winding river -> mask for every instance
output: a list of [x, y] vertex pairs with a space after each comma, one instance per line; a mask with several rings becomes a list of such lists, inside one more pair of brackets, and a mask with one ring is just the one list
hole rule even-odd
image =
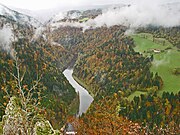
[[74, 79], [72, 75], [73, 73], [73, 69], [71, 69], [67, 68], [63, 73], [69, 82], [75, 89], [78, 94], [79, 92], [80, 103], [79, 107], [79, 111], [78, 115], [82, 115], [82, 113], [86, 113], [86, 112], [93, 100], [93, 97], [89, 94], [87, 90], [78, 84]]

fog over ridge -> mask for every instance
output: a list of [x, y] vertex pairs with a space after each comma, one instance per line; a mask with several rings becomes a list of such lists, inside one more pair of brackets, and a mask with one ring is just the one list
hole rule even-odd
[[129, 8], [128, 6], [115, 10], [110, 10], [103, 14], [99, 16], [95, 19], [97, 26], [101, 26], [103, 23], [107, 25], [108, 26], [116, 25], [117, 24], [121, 24], [132, 27], [140, 27], [149, 25], [162, 26], [168, 27], [180, 25], [180, 12], [177, 12], [177, 10], [171, 10], [166, 7], [161, 6], [157, 5], [152, 6], [146, 5], [131, 5]]
[[82, 23], [76, 22], [61, 22], [54, 25], [64, 26], [83, 27], [85, 31], [85, 29], [94, 28], [98, 27], [105, 26], [109, 27], [115, 25], [123, 25], [128, 27], [131, 28], [145, 27], [150, 25], [157, 26], [169, 27], [180, 26], [180, 2], [167, 4], [161, 4], [157, 2], [156, 3], [150, 2], [146, 0], [145, 1], [139, 0], [140, 1], [133, 4], [119, 8], [110, 8], [106, 10], [104, 10], [102, 14], [98, 16], [94, 19], [90, 19], [86, 22]]

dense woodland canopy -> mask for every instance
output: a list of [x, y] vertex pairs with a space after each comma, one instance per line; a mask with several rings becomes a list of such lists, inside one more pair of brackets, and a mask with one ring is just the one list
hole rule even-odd
[[[0, 69], [1, 73], [0, 80], [0, 102], [1, 100], [0, 114], [1, 120], [6, 106], [9, 101], [10, 97], [15, 96], [19, 97], [20, 91], [18, 90], [16, 76], [18, 75], [16, 69], [17, 68], [16, 61], [19, 67], [20, 75], [23, 79], [21, 83], [24, 94], [28, 97], [28, 91], [32, 88], [32, 102], [37, 103], [37, 106], [33, 106], [39, 110], [39, 113], [41, 113], [57, 128], [62, 126], [66, 120], [66, 116], [70, 114], [72, 110], [71, 109], [70, 104], [76, 101], [76, 95], [75, 91], [66, 79], [62, 73], [63, 66], [60, 69], [60, 66], [65, 65], [61, 60], [61, 57], [65, 57], [66, 61], [68, 61], [67, 56], [70, 58], [72, 56], [60, 46], [54, 46], [50, 43], [43, 40], [42, 38], [37, 41], [31, 41], [32, 38], [31, 33], [32, 33], [31, 29], [14, 29], [14, 33], [17, 37], [18, 33], [24, 37], [20, 38], [18, 37], [18, 40], [12, 43], [12, 48], [14, 48], [14, 52], [13, 56], [11, 55], [1, 48], [0, 53]], [[37, 81], [39, 83], [36, 85]]]
[[170, 134], [172, 134], [174, 132], [178, 133], [179, 131], [179, 116], [180, 110], [179, 112], [180, 106], [179, 104], [180, 100], [179, 95], [180, 93], [176, 94], [163, 92], [162, 97], [157, 96], [157, 95], [156, 91], [155, 93], [151, 93], [148, 95], [142, 95], [139, 97], [134, 97], [133, 101], [129, 102], [130, 101], [121, 101], [120, 105], [122, 108], [119, 113], [119, 114], [124, 116], [135, 122], [141, 122], [143, 126], [144, 125], [148, 126], [148, 129], [159, 134], [161, 134], [160, 129], [161, 128], [166, 132]]
[[[111, 28], [101, 28], [101, 30], [96, 29], [96, 30], [89, 32], [92, 34], [86, 34], [91, 36], [89, 37], [88, 35], [87, 42], [89, 38], [93, 39], [87, 43], [83, 43], [83, 49], [78, 62], [75, 66], [75, 72], [78, 77], [86, 80], [91, 85], [96, 85], [99, 90], [98, 92], [104, 91], [108, 94], [123, 90], [125, 92], [130, 92], [139, 89], [143, 91], [146, 88], [157, 87], [157, 89], [161, 89], [163, 83], [161, 78], [157, 75], [153, 76], [149, 69], [151, 65], [152, 57], [147, 57], [145, 58], [140, 54], [134, 51], [133, 48], [134, 46], [133, 39], [124, 35], [124, 28], [119, 27], [115, 26]], [[100, 41], [96, 40], [96, 37], [99, 37]], [[90, 49], [91, 44], [95, 48]], [[85, 45], [87, 47], [87, 51], [86, 49]], [[85, 39], [86, 42], [86, 36]]]
[[[37, 113], [42, 115], [50, 121], [54, 127], [59, 128], [66, 123], [67, 117], [71, 114], [75, 114], [72, 103], [77, 102], [76, 94], [74, 90], [62, 73], [63, 69], [67, 67], [71, 60], [76, 60], [74, 67], [74, 76], [87, 86], [89, 91], [91, 92], [95, 99], [88, 111], [78, 119], [69, 117], [68, 121], [73, 123], [79, 134], [146, 134], [179, 134], [180, 94], [164, 93], [160, 96], [156, 93], [163, 88], [163, 81], [157, 73], [152, 73], [150, 69], [153, 59], [153, 55], [146, 57], [139, 53], [134, 51], [135, 45], [133, 39], [125, 34], [127, 28], [123, 26], [101, 27], [94, 29], [89, 29], [83, 32], [82, 28], [68, 27], [61, 27], [53, 31], [48, 28], [45, 32], [47, 37], [40, 36], [37, 40], [32, 40], [33, 32], [32, 28], [27, 29], [15, 27], [14, 33], [19, 39], [11, 44], [14, 49], [14, 56], [1, 48], [0, 55], [0, 69], [1, 73], [0, 80], [0, 112], [1, 120], [4, 113], [4, 111], [11, 96], [21, 97], [21, 92], [18, 87], [18, 82], [15, 77], [18, 76], [18, 72], [22, 79], [21, 84], [23, 93], [27, 96], [29, 91], [33, 86], [31, 100], [30, 104], [37, 103], [34, 107]], [[175, 46], [179, 48], [179, 27], [167, 28], [150, 27], [138, 29], [138, 32], [146, 32], [151, 33], [156, 37], [165, 38]], [[126, 98], [136, 90], [146, 92], [146, 95], [141, 95], [140, 97], [136, 97], [131, 101]]]
[[[134, 51], [135, 44], [132, 38], [124, 34], [126, 27], [120, 26], [114, 26], [109, 28], [105, 27], [87, 30], [83, 34], [80, 28], [66, 27], [59, 28], [54, 34], [55, 40], [61, 44], [65, 44], [66, 48], [70, 49], [74, 52], [79, 52], [77, 61], [74, 67], [74, 75], [83, 82], [94, 95], [95, 99], [89, 110], [80, 120], [75, 122], [79, 133], [81, 134], [85, 133], [90, 134], [113, 134], [120, 133], [139, 134], [147, 131], [150, 134], [174, 134], [179, 133], [179, 98], [179, 94], [167, 93], [163, 93], [162, 98], [157, 94], [159, 90], [161, 90], [163, 86], [163, 81], [157, 73], [153, 74], [150, 70], [151, 64], [153, 60], [153, 55], [150, 57], [145, 57]], [[179, 27], [169, 28], [157, 28], [155, 29], [150, 27], [145, 29], [142, 28], [137, 31], [145, 33], [146, 32], [150, 33], [154, 31], [154, 38], [165, 38], [174, 45], [178, 47], [178, 40], [176, 40], [179, 36]], [[147, 95], [141, 95], [140, 97], [136, 97], [131, 101], [127, 100], [126, 97], [133, 92], [138, 90], [139, 91], [147, 92]], [[129, 123], [133, 121], [139, 123], [134, 125]], [[56, 34], [60, 31], [64, 32], [60, 34]], [[115, 100], [114, 96], [115, 94], [118, 98]], [[114, 107], [112, 102], [116, 104]], [[116, 112], [108, 112], [112, 110]], [[140, 129], [137, 128], [141, 125]], [[162, 36], [162, 32], [165, 36]], [[70, 119], [71, 123], [72, 119]], [[111, 126], [107, 126], [111, 124]]]
[[118, 134], [122, 135], [126, 134], [139, 135], [149, 134], [152, 135], [157, 134], [155, 135], [169, 134], [167, 135], [173, 134], [178, 135], [180, 131], [179, 130], [179, 94], [167, 93], [163, 93], [163, 97], [158, 97], [156, 92], [146, 96], [142, 94], [140, 97], [136, 97], [130, 102], [124, 99], [123, 95], [120, 93], [116, 93], [112, 96], [107, 96], [94, 103], [89, 110], [88, 113], [83, 116], [78, 120], [69, 117], [68, 122], [73, 123], [77, 130], [79, 134]]
[[[140, 53], [133, 51], [134, 44], [133, 39], [125, 35], [126, 27], [120, 26], [114, 26], [109, 28], [105, 27], [94, 29], [86, 30], [83, 34], [80, 28], [66, 27], [59, 28], [54, 34], [55, 40], [60, 39], [58, 43], [62, 44], [69, 45], [73, 52], [79, 52], [79, 56], [74, 69], [74, 75], [83, 80], [86, 84], [90, 86], [94, 95], [100, 94], [108, 94], [123, 90], [127, 95], [136, 90], [146, 91], [154, 86], [154, 90], [162, 89], [161, 88], [163, 84], [162, 79], [158, 75], [158, 73], [154, 75], [150, 72], [150, 68], [152, 60], [153, 60], [153, 56], [144, 58]], [[61, 33], [57, 31], [63, 32]]]

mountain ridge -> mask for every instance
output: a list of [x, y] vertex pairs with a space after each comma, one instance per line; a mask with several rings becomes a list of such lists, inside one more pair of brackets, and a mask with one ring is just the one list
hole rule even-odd
[[1, 16], [8, 19], [9, 20], [13, 21], [17, 23], [19, 23], [25, 25], [30, 25], [36, 28], [40, 26], [41, 24], [38, 20], [28, 15], [23, 14], [17, 11], [11, 9], [4, 5], [0, 3], [0, 16]]

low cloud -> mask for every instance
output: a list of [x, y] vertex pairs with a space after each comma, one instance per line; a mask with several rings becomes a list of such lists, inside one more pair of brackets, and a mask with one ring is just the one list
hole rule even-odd
[[170, 51], [172, 50], [167, 50], [169, 51], [165, 53], [167, 54], [164, 54], [162, 58], [159, 60], [157, 59], [153, 60], [152, 64], [156, 67], [156, 68], [160, 66], [169, 64], [170, 62], [170, 56], [172, 52]]
[[2, 49], [11, 55], [12, 58], [14, 58], [14, 54], [15, 50], [12, 48], [11, 44], [13, 40], [13, 33], [11, 27], [7, 25], [3, 25], [5, 26], [1, 29], [0, 30], [0, 48]]
[[111, 9], [94, 19], [94, 23], [99, 27], [103, 25], [111, 26], [116, 25], [123, 25], [127, 26], [131, 28], [141, 27], [145, 27], [149, 25], [160, 26], [169, 27], [176, 26], [180, 25], [180, 3], [178, 3], [179, 5], [179, 7], [174, 8], [175, 5], [170, 5], [173, 7], [166, 6], [147, 3], [148, 4], [135, 4], [130, 6], [126, 6], [119, 9]]
[[98, 27], [105, 26], [109, 27], [115, 25], [122, 25], [126, 26], [131, 29], [135, 29], [139, 27], [146, 27], [150, 25], [157, 26], [169, 27], [178, 26], [180, 25], [180, 3], [163, 4], [163, 5], [157, 2], [151, 3], [146, 0], [145, 1], [139, 0], [139, 2], [137, 2], [128, 6], [126, 6], [119, 8], [110, 8], [106, 10], [104, 10], [102, 14], [93, 19], [88, 20], [87, 22], [81, 23], [75, 22], [77, 23], [70, 23], [64, 22], [66, 23], [60, 22], [62, 23], [52, 24], [53, 25], [60, 26], [64, 26], [83, 27], [85, 31], [85, 29], [94, 28]]
[[119, 9], [110, 9], [106, 12], [99, 16], [93, 20], [88, 21], [86, 27], [83, 28], [88, 29], [86, 28], [90, 26], [97, 27], [105, 26], [109, 27], [115, 25], [123, 25], [128, 27], [129, 29], [126, 34], [132, 33], [134, 30], [140, 27], [146, 27], [151, 25], [154, 26], [170, 27], [179, 26], [180, 24], [180, 4], [179, 2], [179, 7], [175, 7], [175, 5], [169, 5], [173, 7], [169, 7], [168, 5], [165, 6], [161, 5], [151, 4], [145, 3], [147, 4], [137, 4], [129, 6], [126, 6]]
[[10, 27], [5, 25], [1, 30], [0, 28], [0, 47], [5, 50], [8, 51], [10, 51], [11, 47], [12, 35], [13, 37], [12, 32], [12, 31]]

